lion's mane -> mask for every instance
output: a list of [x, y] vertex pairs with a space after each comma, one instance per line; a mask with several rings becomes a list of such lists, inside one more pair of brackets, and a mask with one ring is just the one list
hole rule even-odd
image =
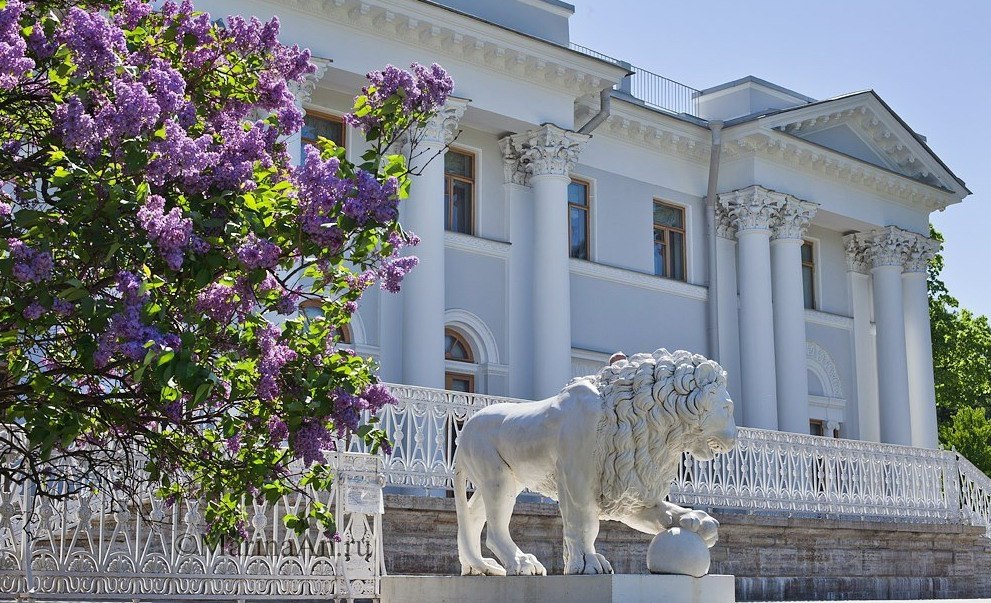
[[610, 364], [594, 375], [584, 378], [598, 390], [603, 399], [604, 414], [598, 429], [597, 460], [601, 462], [600, 488], [600, 504], [604, 513], [654, 505], [666, 496], [672, 480], [676, 476], [686, 436], [701, 434], [702, 402], [726, 385], [726, 373], [717, 363], [702, 356], [681, 350], [672, 353], [663, 348], [651, 354], [639, 354]]

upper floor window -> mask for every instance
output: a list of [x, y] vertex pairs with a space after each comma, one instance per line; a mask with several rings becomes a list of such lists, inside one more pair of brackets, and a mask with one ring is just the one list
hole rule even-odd
[[[299, 309], [307, 322], [315, 318], [324, 316], [320, 303], [314, 300], [308, 300], [300, 304]], [[353, 337], [349, 326], [346, 325], [340, 329], [339, 336], [339, 343], [348, 345], [353, 344]]]
[[[445, 329], [445, 360], [468, 363], [474, 363], [474, 357], [471, 347], [462, 335], [451, 329]], [[445, 389], [473, 394], [475, 387], [473, 374], [449, 371], [445, 372]]]
[[658, 200], [654, 200], [653, 209], [654, 257], [654, 271], [655, 275], [686, 281], [686, 245], [685, 214], [684, 209]]
[[568, 187], [569, 255], [573, 258], [588, 260], [590, 256], [589, 251], [590, 226], [589, 213], [589, 183], [576, 179], [572, 179]]
[[339, 146], [345, 146], [346, 138], [345, 124], [342, 118], [320, 113], [308, 111], [304, 117], [304, 124], [301, 130], [301, 139], [303, 146], [310, 144], [316, 145], [319, 138], [327, 138]]
[[810, 434], [814, 436], [840, 438], [840, 431], [838, 427], [828, 428], [825, 421], [816, 419], [812, 419], [810, 422]]
[[471, 153], [450, 149], [444, 155], [445, 173], [445, 228], [451, 231], [469, 234], [473, 234], [474, 212], [475, 158]]
[[815, 271], [814, 250], [813, 243], [809, 241], [804, 241], [801, 248], [804, 301], [805, 309], [815, 309]]

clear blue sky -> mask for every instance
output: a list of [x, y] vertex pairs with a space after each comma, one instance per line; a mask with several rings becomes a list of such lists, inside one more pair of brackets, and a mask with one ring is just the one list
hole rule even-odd
[[571, 20], [571, 40], [696, 88], [704, 88], [752, 74], [817, 99], [872, 88], [914, 129], [928, 138], [929, 145], [974, 193], [961, 203], [931, 215], [932, 223], [945, 235], [943, 277], [951, 293], [972, 311], [991, 316], [991, 154], [988, 149], [991, 142], [991, 0], [834, 0], [826, 3], [801, 0], [705, 0], [689, 1], [637, 0], [570, 0], [577, 8]]

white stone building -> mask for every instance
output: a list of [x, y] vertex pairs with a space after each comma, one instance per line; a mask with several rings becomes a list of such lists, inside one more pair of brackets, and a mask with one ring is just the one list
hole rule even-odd
[[441, 63], [455, 78], [455, 94], [426, 137], [431, 148], [445, 154], [424, 168], [403, 208], [402, 223], [422, 237], [420, 265], [397, 296], [369, 292], [349, 333], [357, 350], [378, 357], [385, 381], [522, 398], [548, 397], [575, 375], [596, 371], [615, 350], [689, 349], [717, 358], [729, 372], [739, 425], [935, 448], [935, 408], [924, 266], [935, 249], [927, 238], [929, 214], [964, 199], [969, 190], [892, 109], [871, 90], [818, 101], [752, 76], [700, 91], [571, 44], [567, 25], [574, 8], [558, 0], [202, 0], [198, 6], [217, 15], [235, 12], [282, 19], [283, 42], [298, 43], [328, 60], [304, 100], [309, 119], [304, 137], [320, 134], [343, 141], [352, 157], [360, 155], [359, 136], [340, 121], [367, 72], [387, 64]]

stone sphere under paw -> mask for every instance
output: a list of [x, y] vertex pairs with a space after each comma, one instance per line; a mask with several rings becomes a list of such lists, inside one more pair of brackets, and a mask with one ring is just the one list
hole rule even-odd
[[647, 567], [652, 574], [668, 574], [687, 575], [695, 577], [702, 577], [708, 573], [710, 566], [711, 559], [709, 550], [702, 538], [696, 533], [676, 527], [658, 533], [650, 543], [647, 554]]

